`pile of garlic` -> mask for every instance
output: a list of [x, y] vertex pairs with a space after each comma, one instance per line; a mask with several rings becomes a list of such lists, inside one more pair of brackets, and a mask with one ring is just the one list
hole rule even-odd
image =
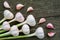
[[[13, 13], [10, 11], [9, 10], [4, 10], [3, 14], [4, 14], [4, 18], [0, 21], [0, 25], [2, 23], [2, 26], [0, 27], [0, 30], [2, 30], [3, 32], [8, 31], [8, 32], [2, 34], [0, 34], [0, 37], [3, 37], [3, 36], [13, 35], [13, 37], [5, 37], [5, 38], [1, 38], [2, 39], [26, 38], [27, 37], [37, 36], [39, 39], [43, 39], [45, 37], [44, 29], [42, 27], [38, 27], [34, 33], [30, 34], [30, 27], [29, 27], [29, 24], [30, 26], [35, 26], [36, 25], [36, 20], [35, 20], [35, 17], [31, 14], [27, 16], [26, 21], [23, 15], [21, 12], [17, 12], [14, 19], [14, 17]], [[16, 10], [21, 10], [24, 6], [23, 4], [18, 4], [16, 5]], [[5, 8], [11, 8], [9, 4], [7, 1], [4, 1], [3, 5], [4, 4], [4, 6]], [[48, 29], [54, 29], [54, 27], [53, 24], [49, 23], [47, 24], [47, 26], [46, 26]], [[19, 24], [14, 25], [12, 27], [10, 25], [11, 22], [16, 21], [20, 22]], [[42, 18], [39, 20], [39, 24], [46, 22], [46, 19], [45, 18]], [[27, 8], [27, 12], [30, 12], [34, 10], [33, 7], [29, 7]], [[55, 35], [55, 32], [50, 32], [48, 34], [49, 37], [51, 37]], [[20, 32], [23, 32], [25, 35], [19, 36], [19, 34]], [[21, 29], [18, 29], [18, 27], [20, 27], [21, 25], [23, 25]], [[13, 19], [9, 21], [4, 21], [8, 19]], [[3, 23], [2, 22], [3, 22]]]

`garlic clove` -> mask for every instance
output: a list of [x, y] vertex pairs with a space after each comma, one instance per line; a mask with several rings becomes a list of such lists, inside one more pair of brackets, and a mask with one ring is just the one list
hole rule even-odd
[[49, 29], [55, 29], [52, 23], [48, 23], [46, 27]]
[[48, 32], [48, 36], [51, 37], [52, 37], [57, 33], [55, 32]]
[[25, 18], [24, 17], [21, 12], [17, 12], [16, 17], [15, 15], [15, 20], [19, 22], [23, 22]]
[[2, 28], [3, 29], [7, 31], [10, 30], [10, 25], [6, 20], [4, 23], [3, 21]]
[[25, 6], [22, 4], [17, 4], [16, 7], [17, 10], [19, 10], [23, 8]]
[[30, 33], [30, 29], [28, 25], [26, 24], [25, 23], [22, 27], [22, 30], [24, 34], [29, 34]]
[[5, 8], [11, 8], [7, 1], [6, 2], [5, 0], [3, 4]]
[[34, 10], [32, 7], [28, 7], [27, 12], [30, 12]]
[[39, 21], [39, 23], [43, 23], [47, 21], [46, 20], [45, 18], [41, 18]]
[[19, 35], [19, 31], [17, 26], [15, 25], [13, 25], [10, 30], [10, 34], [14, 36], [18, 36]]
[[36, 23], [35, 19], [33, 15], [28, 15], [27, 20], [26, 18], [27, 24], [29, 24], [31, 26], [35, 26], [36, 24]]
[[12, 19], [14, 17], [13, 13], [8, 10], [5, 10], [3, 14], [4, 14], [4, 18], [8, 19]]
[[43, 39], [45, 35], [44, 36], [44, 31], [42, 27], [38, 27], [35, 32], [35, 34], [39, 39]]

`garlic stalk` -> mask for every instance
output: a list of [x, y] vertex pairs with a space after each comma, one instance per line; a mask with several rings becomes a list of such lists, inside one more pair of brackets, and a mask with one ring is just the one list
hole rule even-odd
[[20, 38], [24, 38], [28, 37], [37, 36], [37, 38], [42, 39], [43, 39], [45, 35], [44, 36], [44, 31], [42, 27], [38, 27], [34, 33], [26, 35], [20, 36], [9, 37], [1, 38], [2, 39], [9, 39]]

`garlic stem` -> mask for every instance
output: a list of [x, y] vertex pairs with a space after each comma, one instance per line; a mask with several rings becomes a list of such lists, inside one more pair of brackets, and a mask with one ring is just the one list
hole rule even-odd
[[1, 31], [3, 29], [1, 28], [0, 28]]
[[12, 39], [19, 38], [23, 38], [35, 36], [35, 33], [31, 34], [20, 36], [9, 37], [1, 38], [0, 39], [5, 39], [3, 40], [8, 39]]
[[10, 34], [10, 32], [6, 32], [8, 33], [0, 34], [0, 37], [6, 36]]
[[14, 19], [10, 21], [8, 22], [10, 23], [14, 21], [16, 20]]
[[21, 30], [18, 31], [21, 32], [22, 32], [22, 28]]
[[25, 21], [21, 23], [16, 25], [18, 27], [26, 23], [26, 21]]
[[6, 32], [5, 31], [5, 30], [1, 30], [0, 33]]
[[7, 19], [3, 18], [0, 22], [0, 24], [5, 20]]

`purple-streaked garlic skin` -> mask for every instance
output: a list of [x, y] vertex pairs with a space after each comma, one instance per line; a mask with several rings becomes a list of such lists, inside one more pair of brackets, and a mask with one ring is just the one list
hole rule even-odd
[[33, 15], [28, 15], [27, 20], [26, 18], [27, 24], [29, 24], [31, 26], [35, 26], [36, 25], [36, 21]]
[[22, 27], [22, 32], [25, 34], [29, 34], [30, 33], [30, 29], [28, 25], [26, 24], [25, 23]]
[[52, 37], [57, 33], [55, 32], [48, 32], [48, 36], [51, 37]]
[[27, 12], [30, 12], [34, 10], [32, 7], [28, 7]]
[[6, 2], [5, 0], [3, 4], [5, 8], [11, 8], [7, 1]]
[[4, 23], [3, 21], [2, 28], [3, 29], [7, 31], [10, 30], [10, 25], [6, 20]]
[[46, 27], [49, 29], [55, 29], [53, 24], [52, 23], [48, 23]]
[[41, 18], [39, 21], [39, 23], [43, 23], [47, 21], [46, 20], [45, 18]]
[[17, 10], [21, 10], [24, 6], [23, 4], [17, 4], [16, 7]]
[[15, 18], [15, 20], [19, 22], [23, 22], [25, 18], [24, 17], [21, 12], [17, 12]]
[[4, 14], [3, 12], [4, 16], [4, 18], [7, 19], [12, 19], [14, 17], [13, 13], [8, 10], [4, 10]]
[[38, 27], [35, 32], [35, 37], [36, 35], [39, 39], [43, 39], [45, 35], [44, 36], [44, 31], [42, 27]]
[[11, 35], [16, 36], [20, 35], [19, 34], [19, 30], [17, 26], [15, 25], [13, 25], [10, 30], [11, 31], [9, 31]]

